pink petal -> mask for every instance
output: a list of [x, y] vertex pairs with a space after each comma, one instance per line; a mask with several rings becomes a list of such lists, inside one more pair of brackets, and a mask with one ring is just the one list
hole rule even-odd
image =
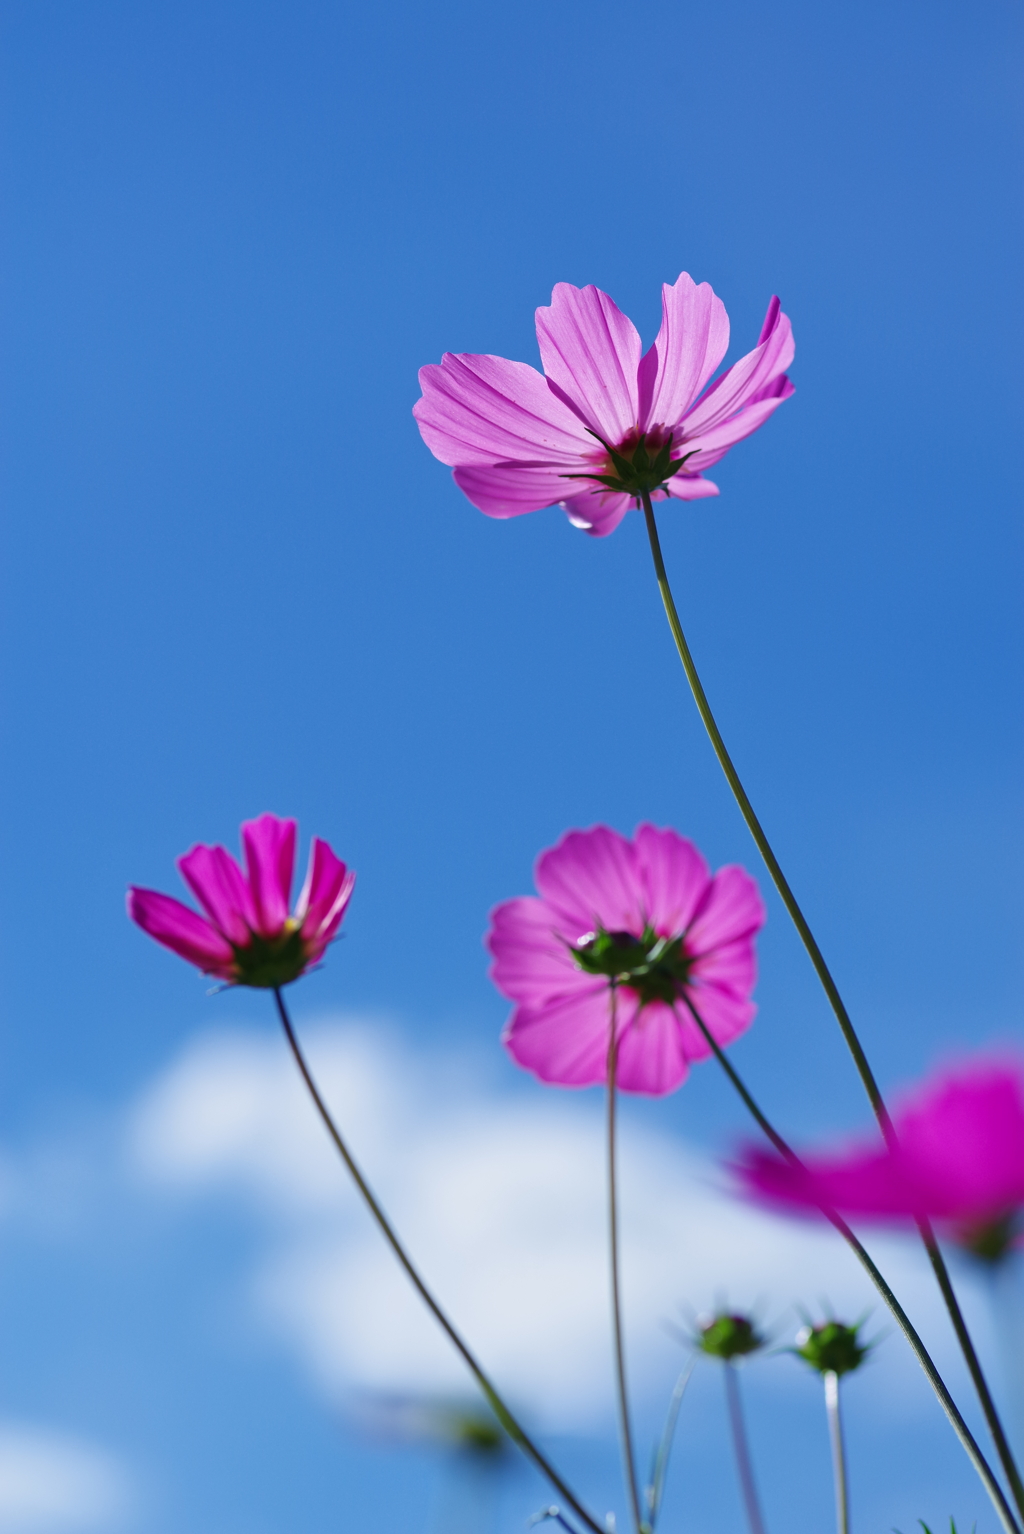
[[710, 467], [721, 459], [731, 446], [753, 433], [772, 415], [781, 403], [795, 392], [787, 378], [778, 381], [788, 387], [770, 397], [751, 404], [724, 422], [705, 432], [686, 437], [687, 452], [694, 455], [688, 459], [688, 466], [697, 471]]
[[808, 1162], [796, 1167], [775, 1154], [758, 1148], [749, 1149], [735, 1170], [750, 1193], [761, 1201], [820, 1211], [823, 1205], [846, 1215], [866, 1215], [886, 1219], [912, 1219], [917, 1200], [892, 1158], [882, 1149], [857, 1157], [849, 1157], [845, 1163]]
[[757, 963], [755, 943], [752, 936], [745, 935], [732, 942], [720, 944], [695, 959], [690, 973], [696, 983], [716, 986], [743, 997], [749, 996], [755, 986], [757, 975]]
[[734, 364], [711, 385], [683, 421], [686, 441], [701, 436], [751, 402], [780, 376], [792, 362], [795, 349], [790, 321], [778, 308], [778, 300], [773, 298], [762, 332], [762, 338], [757, 347]]
[[637, 373], [640, 360], [640, 338], [631, 321], [621, 313], [611, 298], [592, 285], [579, 289], [561, 282], [553, 289], [551, 305], [536, 310], [537, 337], [545, 373], [577, 410], [581, 418], [612, 445], [617, 445], [639, 422]]
[[296, 849], [296, 821], [265, 814], [252, 821], [243, 823], [241, 833], [256, 919], [256, 930], [265, 937], [274, 937], [280, 932], [288, 919]]
[[241, 869], [229, 852], [221, 846], [210, 847], [199, 843], [176, 861], [183, 878], [217, 929], [233, 944], [243, 946], [248, 943], [256, 926], [256, 914], [249, 885]]
[[846, 1214], [909, 1220], [919, 1213], [972, 1228], [1024, 1205], [1024, 1078], [1018, 1068], [999, 1061], [953, 1069], [927, 1082], [893, 1114], [899, 1148], [892, 1154], [874, 1140], [830, 1157], [805, 1158], [806, 1172], [794, 1171], [764, 1153], [748, 1153], [738, 1171], [750, 1190], [772, 1200], [812, 1206], [823, 1201]]
[[924, 1192], [931, 1212], [972, 1222], [993, 1216], [1024, 1202], [1024, 1082], [1018, 1069], [1001, 1063], [984, 1062], [944, 1073], [899, 1107], [896, 1116], [897, 1133], [908, 1174]]
[[662, 325], [656, 340], [640, 364], [639, 375], [640, 419], [645, 429], [657, 424], [673, 430], [696, 399], [724, 357], [729, 342], [729, 321], [724, 305], [706, 282], [698, 286], [685, 271], [672, 286], [665, 284], [662, 290]]
[[233, 953], [230, 945], [210, 923], [177, 900], [161, 893], [132, 886], [129, 890], [127, 902], [128, 914], [150, 936], [207, 973], [229, 980], [233, 978]]
[[598, 489], [563, 499], [559, 503], [568, 516], [571, 523], [595, 537], [604, 537], [612, 533], [635, 503], [629, 495]]
[[[561, 502], [568, 488], [575, 483], [556, 468], [540, 468], [503, 463], [491, 465], [466, 465], [458, 467], [452, 472], [455, 482], [475, 507], [491, 517], [503, 519], [535, 511]], [[577, 470], [584, 467], [580, 459], [576, 465]]]
[[493, 910], [486, 943], [494, 959], [490, 974], [495, 984], [504, 995], [516, 1001], [533, 1004], [573, 990], [579, 985], [581, 972], [570, 955], [567, 937], [558, 933], [559, 916], [547, 903], [534, 897], [521, 897], [503, 903]]
[[318, 957], [339, 927], [354, 888], [355, 874], [348, 873], [345, 863], [339, 859], [325, 841], [316, 837], [312, 839], [307, 876], [295, 913], [304, 942], [316, 945], [316, 952], [311, 951], [311, 957]]
[[699, 476], [681, 474], [675, 476], [667, 482], [667, 488], [671, 496], [685, 501], [716, 496], [720, 493], [718, 485]]
[[412, 410], [426, 444], [440, 461], [456, 467], [507, 459], [575, 466], [580, 455], [592, 452], [596, 445], [572, 410], [557, 397], [542, 374], [526, 364], [494, 356], [447, 353], [440, 364], [422, 367], [419, 377], [423, 395]]
[[[544, 1081], [567, 1086], [597, 1085], [606, 1081], [610, 1020], [609, 1003], [610, 991], [606, 980], [581, 976], [581, 986], [574, 993], [558, 997], [534, 1007], [521, 1006], [516, 1009], [503, 1035], [503, 1041], [515, 1061]], [[619, 1029], [628, 1025], [632, 1009], [620, 998]]]
[[[748, 1029], [756, 1014], [756, 1007], [747, 994], [738, 994], [728, 987], [707, 983], [698, 974], [687, 988], [687, 994], [701, 1019], [716, 1042], [723, 1048]], [[687, 1058], [694, 1061], [707, 1059], [712, 1053], [710, 1046], [694, 1020], [684, 999], [678, 1006], [677, 1015]]]
[[686, 950], [695, 955], [708, 954], [718, 947], [753, 936], [764, 924], [766, 913], [756, 882], [742, 867], [732, 865], [721, 868], [715, 875], [702, 905], [687, 933]]
[[[632, 1024], [621, 1034], [618, 1052], [616, 1076], [620, 1090], [654, 1096], [663, 1095], [676, 1089], [686, 1078], [689, 1068], [682, 1032], [670, 1008], [656, 1003], [635, 1012]], [[620, 1007], [624, 998], [620, 992]]]
[[661, 830], [648, 823], [639, 827], [634, 838], [637, 865], [644, 893], [645, 915], [660, 936], [677, 936], [688, 926], [698, 906], [707, 893], [711, 876], [707, 863], [694, 845], [671, 829]]
[[644, 890], [637, 869], [634, 849], [628, 840], [606, 826], [597, 826], [589, 830], [569, 832], [553, 847], [539, 856], [534, 877], [538, 891], [555, 909], [563, 925], [562, 932], [573, 943], [599, 926], [609, 931], [630, 931], [639, 936], [644, 924]]

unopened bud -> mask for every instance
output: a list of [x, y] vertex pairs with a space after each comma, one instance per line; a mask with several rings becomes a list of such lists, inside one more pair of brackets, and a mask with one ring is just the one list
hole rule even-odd
[[749, 1355], [764, 1346], [764, 1340], [750, 1319], [740, 1314], [721, 1313], [698, 1323], [697, 1345], [705, 1354], [727, 1360]]
[[797, 1334], [795, 1353], [822, 1375], [830, 1373], [841, 1376], [857, 1369], [871, 1350], [871, 1344], [864, 1344], [859, 1341], [861, 1323], [851, 1326], [833, 1320], [805, 1327]]

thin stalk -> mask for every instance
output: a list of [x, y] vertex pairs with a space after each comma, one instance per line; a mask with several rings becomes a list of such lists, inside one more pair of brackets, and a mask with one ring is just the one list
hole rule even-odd
[[616, 987], [613, 983], [610, 989], [610, 1034], [607, 1061], [607, 1163], [609, 1230], [609, 1251], [615, 1361], [622, 1459], [626, 1483], [636, 1534], [649, 1534], [649, 1526], [642, 1517], [629, 1412], [620, 1295], [616, 1156], [617, 1055], [618, 1051]]
[[679, 1413], [685, 1391], [693, 1371], [695, 1360], [691, 1360], [679, 1376], [671, 1398], [662, 1436], [655, 1455], [650, 1482], [647, 1492], [648, 1521], [653, 1532], [660, 1512], [669, 1461]]
[[891, 1132], [891, 1122], [872, 1070], [827, 964], [756, 815], [722, 738], [699, 677], [682, 628], [666, 572], [654, 512], [649, 493], [642, 496], [648, 535], [659, 589], [674, 641], [699, 712], [727, 781], [753, 838], [803, 943], [835, 1014], [872, 1106], [888, 1139]]
[[[838, 1211], [821, 1204], [821, 1211], [848, 1244], [868, 1274], [916, 1357], [963, 1447], [986, 1489], [1008, 1534], [1020, 1534], [1020, 1530], [1000, 1485], [957, 1407], [922, 1340], [900, 1303], [867, 1251]], [[766, 1117], [697, 1011], [685, 989], [683, 999], [696, 1025], [752, 1117], [778, 1152], [793, 1166], [803, 1169], [803, 1163]]]
[[576, 1532], [563, 1516], [558, 1506], [552, 1506], [545, 1509], [530, 1519], [528, 1527], [533, 1527], [549, 1520], [555, 1521], [570, 1534], [576, 1534]]
[[981, 1403], [988, 1426], [1019, 1512], [1024, 1516], [1024, 1484], [989, 1388], [954, 1289], [950, 1275], [930, 1223], [926, 1218], [919, 1217], [917, 1222], [920, 1233], [964, 1357]]
[[837, 1534], [849, 1534], [849, 1502], [844, 1440], [840, 1403], [840, 1387], [839, 1376], [834, 1371], [828, 1370], [823, 1375], [826, 1408], [831, 1443], [835, 1488]]
[[767, 1534], [759, 1502], [743, 1414], [737, 1366], [733, 1360], [724, 1359], [723, 1366], [729, 1417], [742, 1495], [751, 1534]]
[[[682, 628], [666, 572], [654, 512], [649, 493], [642, 495], [647, 530], [659, 589], [672, 635], [695, 701], [717, 757], [740, 810], [775, 885], [805, 947], [838, 1022], [887, 1145], [893, 1150], [897, 1141], [891, 1118], [861, 1043], [823, 955], [752, 806], [722, 738], [698, 674]], [[921, 1221], [919, 1229], [979, 1399], [1020, 1516], [1024, 1519], [1024, 1484], [960, 1308], [945, 1261], [927, 1222]]]
[[291, 1051], [308, 1091], [335, 1146], [365, 1203], [393, 1252], [422, 1299], [467, 1365], [500, 1423], [509, 1436], [550, 1482], [573, 1511], [593, 1534], [607, 1534], [607, 1530], [590, 1515], [511, 1412], [465, 1342], [456, 1330], [422, 1279], [347, 1147], [318, 1089], [298, 1042], [280, 988], [274, 988], [274, 995], [280, 1020]]

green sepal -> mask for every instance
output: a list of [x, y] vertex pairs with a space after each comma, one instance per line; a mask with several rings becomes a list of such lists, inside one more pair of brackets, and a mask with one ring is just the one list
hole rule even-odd
[[700, 1351], [727, 1361], [737, 1357], [747, 1356], [763, 1348], [766, 1342], [749, 1318], [739, 1314], [722, 1313], [700, 1328], [695, 1340]]
[[663, 487], [667, 481], [682, 470], [687, 461], [700, 450], [694, 449], [674, 461], [671, 457], [672, 445], [671, 437], [661, 446], [653, 459], [647, 446], [646, 435], [641, 434], [629, 457], [612, 447], [591, 431], [607, 454], [616, 474], [586, 473], [563, 474], [559, 477], [584, 480], [600, 483], [611, 491], [639, 498]]
[[233, 945], [236, 975], [236, 984], [260, 988], [275, 988], [290, 983], [302, 974], [308, 963], [306, 947], [299, 928], [290, 924], [281, 935], [270, 940], [253, 933], [246, 945]]
[[678, 1002], [689, 975], [693, 960], [684, 951], [684, 937], [662, 938], [649, 925], [639, 937], [629, 932], [599, 929], [571, 947], [572, 956], [579, 968], [590, 974], [602, 976], [633, 991], [639, 998], [642, 1007], [658, 1001], [670, 1006]]
[[873, 1347], [873, 1343], [860, 1343], [859, 1334], [863, 1321], [851, 1326], [831, 1320], [819, 1324], [806, 1326], [798, 1339], [799, 1346], [791, 1350], [820, 1374], [833, 1373], [840, 1377], [859, 1368]]

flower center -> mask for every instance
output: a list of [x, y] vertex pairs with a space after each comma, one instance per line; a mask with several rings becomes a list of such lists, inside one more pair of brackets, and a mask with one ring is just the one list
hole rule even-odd
[[279, 935], [269, 939], [254, 933], [245, 945], [233, 945], [237, 983], [253, 987], [274, 988], [289, 983], [304, 971], [307, 961], [305, 946], [298, 925], [290, 917]]
[[672, 1006], [681, 995], [687, 982], [693, 960], [683, 950], [684, 939], [682, 935], [672, 938], [659, 937], [649, 925], [639, 937], [627, 931], [611, 931], [601, 928], [580, 938], [572, 948], [573, 956], [579, 968], [590, 974], [605, 976], [635, 993], [643, 1007], [657, 1001]]
[[613, 447], [594, 432], [590, 432], [605, 450], [607, 457], [603, 469], [598, 465], [589, 473], [568, 474], [561, 477], [595, 481], [609, 490], [639, 498], [662, 487], [665, 482], [681, 470], [694, 452], [672, 459], [672, 434], [658, 427], [644, 433], [634, 427], [617, 447]]
[[1022, 1223], [1020, 1210], [1016, 1209], [994, 1219], [962, 1229], [957, 1232], [958, 1243], [973, 1255], [983, 1261], [992, 1264], [998, 1263], [1015, 1247], [1021, 1234]]

